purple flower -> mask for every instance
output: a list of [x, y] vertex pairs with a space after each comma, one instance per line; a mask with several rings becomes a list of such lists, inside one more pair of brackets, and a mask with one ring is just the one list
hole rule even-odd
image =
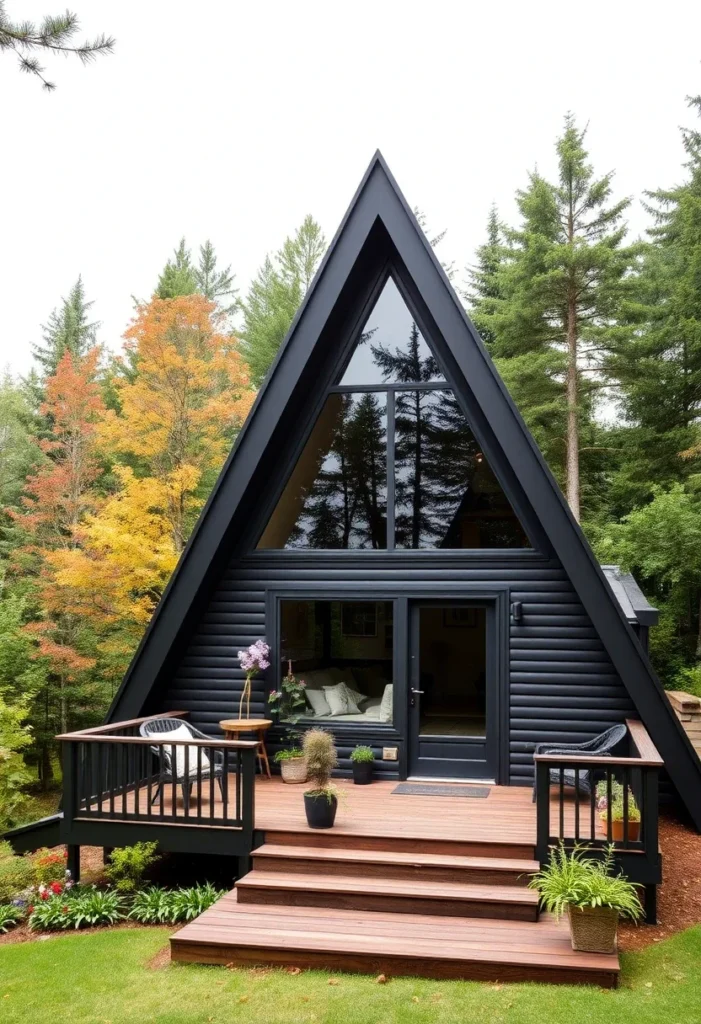
[[270, 664], [269, 659], [270, 648], [261, 638], [244, 651], [238, 651], [238, 658], [242, 669], [247, 673], [253, 675], [268, 668]]

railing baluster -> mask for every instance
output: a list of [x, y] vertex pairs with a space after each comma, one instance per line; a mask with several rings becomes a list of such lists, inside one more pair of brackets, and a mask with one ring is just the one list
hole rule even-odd
[[215, 794], [214, 790], [215, 782], [215, 767], [217, 760], [215, 756], [218, 752], [212, 747], [208, 748], [208, 754], [212, 768], [209, 777], [209, 816], [212, 821], [215, 816]]
[[559, 838], [564, 840], [564, 767], [560, 765], [559, 774]]
[[236, 750], [236, 776], [235, 799], [235, 815], [237, 824], [241, 824], [241, 801], [242, 771], [243, 773], [241, 750]]
[[152, 780], [153, 770], [153, 757], [150, 745], [144, 748], [144, 755], [146, 778], [147, 800], [146, 817], [150, 818], [152, 816], [153, 788]]
[[606, 800], [607, 804], [606, 811], [606, 822], [607, 826], [606, 830], [607, 836], [607, 842], [611, 844], [612, 838], [612, 771], [608, 767], [606, 770], [606, 784], [607, 796]]
[[222, 777], [223, 805], [223, 817], [225, 823], [228, 818], [228, 747], [223, 747], [223, 754]]
[[624, 767], [622, 772], [623, 778], [623, 844], [626, 848], [629, 844], [629, 775], [628, 768]]
[[589, 773], [590, 775], [590, 839], [593, 843], [596, 837], [596, 787], [594, 781], [594, 772], [590, 769]]
[[134, 746], [134, 813], [138, 818], [140, 810], [140, 803], [139, 799], [140, 791], [141, 767], [141, 746]]
[[190, 788], [190, 779], [189, 756], [190, 746], [188, 743], [184, 743], [184, 780], [182, 789], [183, 793], [184, 809], [185, 818], [189, 818]]
[[576, 766], [574, 770], [575, 808], [575, 841], [579, 841], [579, 831], [580, 811], [579, 802], [580, 798], [579, 787], [580, 769]]
[[109, 800], [109, 809], [110, 817], [115, 818], [115, 777], [116, 779], [115, 766], [116, 752], [114, 743], [107, 743], [108, 774]]
[[171, 763], [170, 767], [171, 781], [171, 815], [173, 819], [177, 818], [177, 760], [175, 744], [171, 744]]

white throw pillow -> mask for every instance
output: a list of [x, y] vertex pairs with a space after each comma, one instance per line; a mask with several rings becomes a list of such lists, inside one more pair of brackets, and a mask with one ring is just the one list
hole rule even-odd
[[305, 691], [306, 698], [316, 717], [327, 717], [331, 714], [331, 710], [324, 693], [323, 689], [319, 688], [314, 688], [307, 684]]
[[379, 711], [379, 721], [387, 723], [392, 722], [393, 714], [393, 684], [387, 684], [384, 690]]
[[[166, 744], [165, 751], [172, 761], [174, 752], [177, 778], [185, 776], [185, 747], [181, 745], [176, 746], [174, 751], [172, 747]], [[173, 742], [193, 739], [191, 732], [185, 725], [180, 725], [175, 729], [166, 733], [155, 734], [160, 738]], [[190, 746], [188, 753], [188, 761], [189, 777], [197, 776], [198, 762], [197, 746]], [[210, 769], [210, 761], [203, 750], [201, 756], [201, 769], [203, 773]]]
[[324, 686], [324, 694], [328, 703], [329, 703], [331, 716], [336, 716], [348, 714], [359, 714], [360, 711], [347, 686], [343, 681], [333, 686]]

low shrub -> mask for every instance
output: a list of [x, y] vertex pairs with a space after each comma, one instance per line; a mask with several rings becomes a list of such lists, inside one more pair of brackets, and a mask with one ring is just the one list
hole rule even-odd
[[298, 747], [293, 747], [291, 748], [283, 749], [276, 752], [274, 756], [274, 761], [277, 763], [287, 760], [303, 757], [303, 750]]
[[226, 890], [218, 890], [209, 883], [177, 890], [171, 893], [171, 915], [170, 919], [173, 923], [192, 920], [197, 917], [224, 895]]
[[105, 870], [105, 875], [120, 893], [127, 894], [135, 893], [143, 887], [145, 871], [159, 860], [158, 847], [157, 842], [139, 842], [132, 846], [114, 849], [110, 856], [110, 863]]
[[10, 903], [4, 903], [0, 905], [0, 934], [6, 933], [9, 929], [22, 921], [24, 917], [24, 909], [20, 906]]
[[42, 848], [29, 855], [28, 859], [33, 866], [35, 884], [49, 884], [53, 882], [63, 882], [66, 876], [67, 852], [66, 847], [59, 847], [54, 849]]
[[132, 908], [128, 916], [133, 919], [143, 924], [159, 924], [171, 922], [173, 892], [156, 888], [148, 888], [137, 892], [134, 898]]
[[[34, 868], [29, 858], [21, 856], [16, 856], [10, 851], [8, 855], [3, 849], [0, 853], [0, 903], [9, 902], [33, 884], [35, 880]], [[3, 844], [4, 848], [9, 844]]]
[[125, 918], [125, 900], [117, 891], [92, 889], [82, 890], [77, 887], [59, 894], [53, 894], [30, 907], [29, 925], [32, 930], [41, 931], [52, 931], [111, 925]]

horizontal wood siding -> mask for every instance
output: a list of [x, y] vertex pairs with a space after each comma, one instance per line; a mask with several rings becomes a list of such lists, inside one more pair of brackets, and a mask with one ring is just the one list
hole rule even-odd
[[[236, 715], [244, 677], [237, 660], [237, 651], [265, 634], [266, 589], [278, 590], [293, 583], [322, 599], [324, 591], [347, 585], [380, 584], [401, 596], [411, 596], [412, 584], [451, 581], [445, 598], [460, 598], [456, 585], [509, 585], [511, 601], [522, 602], [522, 623], [510, 625], [509, 736], [510, 782], [525, 785], [533, 780], [532, 745], [541, 741], [582, 742], [636, 712], [626, 692], [563, 570], [554, 563], [495, 563], [465, 559], [464, 565], [430, 565], [422, 558], [420, 564], [340, 569], [325, 556], [315, 568], [307, 558], [303, 565], [248, 559], [230, 565], [208, 604], [178, 668], [163, 691], [161, 710], [186, 709], [197, 727], [219, 736], [218, 721]], [[338, 738], [341, 767], [349, 768], [348, 754], [357, 741], [370, 744], [376, 753], [378, 772], [395, 774], [397, 763], [380, 761], [383, 746], [402, 746], [405, 740], [383, 727], [348, 729]], [[263, 678], [254, 679], [251, 714], [259, 717], [265, 713], [265, 695], [271, 684]]]

